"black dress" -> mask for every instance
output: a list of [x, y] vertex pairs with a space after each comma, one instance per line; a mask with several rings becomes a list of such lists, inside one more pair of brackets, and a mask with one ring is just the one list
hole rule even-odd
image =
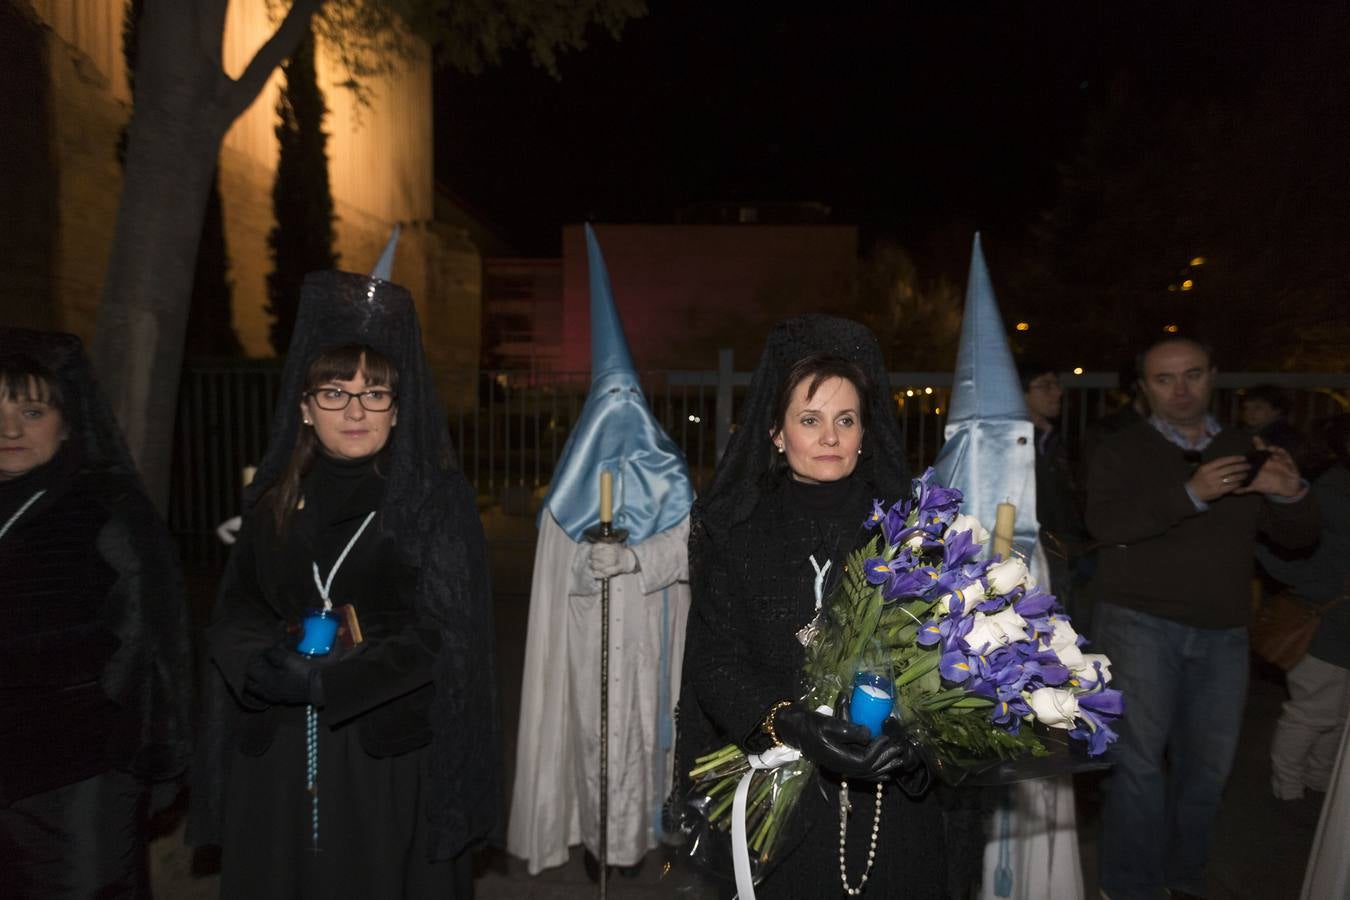
[[[804, 649], [795, 634], [815, 617], [813, 554], [818, 565], [832, 560], [826, 598], [851, 551], [866, 537], [861, 525], [871, 507], [872, 490], [857, 477], [830, 484], [806, 485], [787, 479], [762, 496], [749, 518], [731, 528], [724, 544], [691, 552], [691, 581], [695, 587], [688, 627], [679, 713], [678, 764], [686, 791], [688, 761], [730, 741], [758, 751], [758, 727], [767, 711], [777, 700], [801, 698]], [[877, 857], [864, 897], [942, 897], [947, 889], [948, 864], [941, 807], [933, 794], [913, 801], [892, 784], [885, 788]], [[762, 899], [834, 897], [842, 895], [839, 861], [839, 783], [832, 775], [818, 770], [801, 796], [778, 863], [756, 890]], [[865, 868], [875, 801], [875, 786], [861, 783], [849, 786], [854, 811], [849, 824], [847, 859], [850, 884], [856, 886]]]
[[311, 799], [307, 790], [305, 706], [264, 706], [242, 689], [250, 657], [287, 639], [287, 627], [321, 602], [314, 580], [313, 563], [325, 577], [368, 515], [379, 508], [386, 484], [372, 460], [344, 463], [321, 455], [303, 484], [304, 501], [278, 540], [270, 513], [259, 509], [245, 520], [209, 633], [210, 653], [238, 705], [225, 761], [221, 897], [468, 897], [472, 887], [468, 854], [433, 861], [428, 845], [428, 790], [436, 657], [442, 643], [439, 628], [418, 612], [419, 571], [402, 550], [399, 537], [382, 529], [378, 514], [352, 548], [331, 583], [332, 602], [355, 604], [366, 642], [336, 662], [314, 661], [323, 668], [324, 704], [318, 711], [318, 839], [315, 851]]

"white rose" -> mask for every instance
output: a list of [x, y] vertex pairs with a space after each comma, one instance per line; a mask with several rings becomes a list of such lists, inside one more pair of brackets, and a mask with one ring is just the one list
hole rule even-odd
[[985, 577], [991, 594], [998, 595], [1006, 594], [1023, 584], [1028, 574], [1027, 566], [1019, 559], [1015, 557], [997, 562], [987, 570]]
[[987, 544], [990, 537], [989, 533], [976, 517], [962, 513], [955, 517], [948, 530], [949, 534], [956, 534], [965, 531], [970, 531], [973, 542], [982, 545]]
[[1100, 679], [1103, 684], [1109, 684], [1112, 678], [1110, 669], [1111, 663], [1107, 655], [1094, 653], [1081, 654], [1082, 664], [1072, 669], [1075, 676], [1093, 681], [1096, 681], [1099, 677], [1093, 663], [1101, 663]]
[[1064, 689], [1046, 687], [1037, 689], [1026, 695], [1026, 699], [1036, 719], [1047, 726], [1068, 730], [1072, 727], [1078, 714], [1078, 703], [1074, 694]]
[[1057, 616], [1050, 619], [1053, 629], [1050, 639], [1050, 646], [1063, 664], [1070, 669], [1076, 671], [1084, 665], [1084, 656], [1077, 644], [1078, 635], [1069, 622]]
[[973, 653], [984, 653], [994, 648], [1004, 646], [1016, 641], [1025, 639], [1025, 620], [1011, 607], [991, 616], [979, 612], [974, 615], [975, 623], [965, 638]]

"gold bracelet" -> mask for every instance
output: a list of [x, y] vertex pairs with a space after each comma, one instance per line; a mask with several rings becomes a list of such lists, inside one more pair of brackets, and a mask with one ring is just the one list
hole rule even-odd
[[776, 733], [775, 726], [775, 718], [778, 711], [793, 704], [791, 700], [782, 700], [775, 704], [768, 712], [762, 724], [761, 729], [770, 736], [775, 746], [782, 746], [783, 743]]

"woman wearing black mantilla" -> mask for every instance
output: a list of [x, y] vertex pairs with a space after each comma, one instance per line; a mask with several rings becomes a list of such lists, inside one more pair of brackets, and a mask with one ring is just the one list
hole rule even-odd
[[[222, 845], [222, 897], [470, 897], [473, 889], [469, 852], [495, 826], [499, 800], [492, 619], [484, 542], [472, 489], [456, 467], [426, 362], [411, 295], [397, 285], [353, 274], [328, 272], [306, 278], [267, 453], [245, 498], [244, 523], [229, 563], [208, 634], [211, 667], [201, 760], [196, 778], [190, 841]], [[356, 623], [329, 652], [298, 641], [295, 628], [312, 609], [354, 607]]]
[[11, 898], [149, 897], [146, 816], [173, 801], [190, 757], [191, 664], [181, 577], [172, 541], [142, 487], [111, 411], [100, 395], [78, 339], [72, 335], [0, 327], [0, 896]]
[[[842, 896], [839, 806], [840, 780], [846, 780], [854, 812], [843, 863], [853, 886], [868, 866], [869, 834], [878, 781], [884, 783], [880, 825], [865, 896], [930, 898], [962, 894], [980, 858], [978, 812], [958, 813], [938, 797], [913, 746], [893, 729], [869, 743], [866, 728], [800, 706], [804, 649], [797, 633], [816, 618], [818, 572], [825, 572], [818, 596], [828, 598], [850, 552], [864, 541], [863, 524], [874, 498], [889, 502], [910, 491], [910, 479], [880, 351], [868, 329], [847, 320], [815, 315], [785, 320], [771, 332], [737, 426], [709, 490], [694, 505], [690, 547], [692, 601], [678, 716], [677, 771], [683, 781], [673, 797], [682, 799], [690, 787], [687, 772], [693, 759], [732, 740], [751, 752], [762, 752], [776, 742], [796, 748], [815, 763], [816, 781], [804, 790], [778, 860], [756, 890], [763, 899]], [[948, 871], [963, 856], [971, 862]]]

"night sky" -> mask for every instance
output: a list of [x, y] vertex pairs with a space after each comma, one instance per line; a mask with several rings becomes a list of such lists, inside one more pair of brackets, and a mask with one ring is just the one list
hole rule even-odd
[[533, 68], [521, 53], [476, 78], [447, 71], [437, 78], [437, 175], [525, 255], [556, 255], [561, 224], [589, 219], [604, 222], [670, 222], [677, 207], [702, 201], [821, 201], [833, 208], [833, 221], [862, 225], [863, 241], [892, 236], [955, 277], [963, 274], [970, 232], [979, 227], [994, 242], [1016, 247], [1055, 198], [1058, 168], [1078, 152], [1086, 124], [1122, 79], [1161, 108], [1179, 98], [1203, 101], [1254, 89], [1271, 59], [1299, 52], [1301, 8], [1346, 8], [1344, 3], [1197, 2], [1067, 3], [1022, 2], [762, 4], [651, 1], [647, 17], [628, 24], [618, 44], [597, 30], [588, 49], [561, 59], [561, 81]]

